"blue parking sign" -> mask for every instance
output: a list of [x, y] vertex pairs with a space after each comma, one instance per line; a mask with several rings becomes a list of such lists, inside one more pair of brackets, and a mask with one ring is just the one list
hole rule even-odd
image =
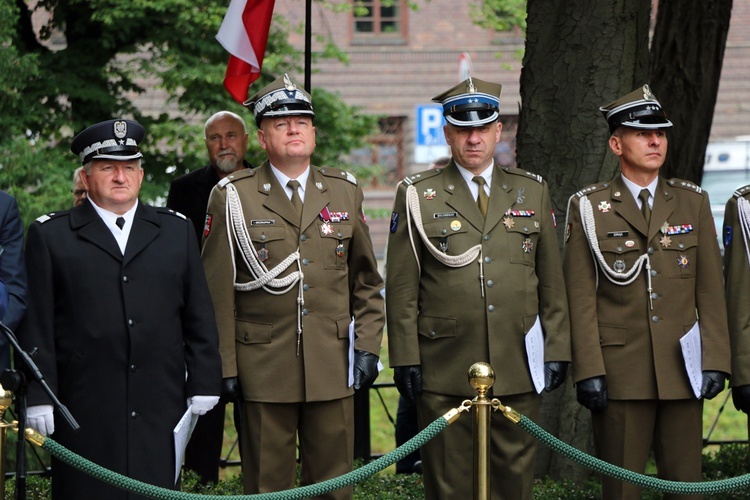
[[440, 104], [422, 105], [416, 107], [416, 146], [443, 146], [447, 145], [443, 131], [445, 120], [442, 113], [442, 106]]

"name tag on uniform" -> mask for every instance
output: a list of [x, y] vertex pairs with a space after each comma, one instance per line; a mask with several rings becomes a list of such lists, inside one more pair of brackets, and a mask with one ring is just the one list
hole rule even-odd
[[445, 212], [443, 213], [434, 213], [433, 216], [434, 220], [435, 219], [454, 218], [458, 216], [456, 212]]
[[607, 233], [607, 236], [611, 238], [618, 238], [627, 237], [629, 233], [628, 231], [614, 231], [616, 232], [611, 232]]
[[274, 225], [276, 220], [272, 219], [265, 219], [263, 220], [252, 220], [250, 221], [251, 225], [255, 226], [256, 225], [261, 226], [270, 225]]

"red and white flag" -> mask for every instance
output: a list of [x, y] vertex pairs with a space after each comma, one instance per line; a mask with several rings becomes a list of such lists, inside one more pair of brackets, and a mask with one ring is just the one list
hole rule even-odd
[[242, 103], [248, 98], [248, 87], [259, 77], [265, 52], [275, 0], [231, 0], [229, 7], [216, 37], [220, 44], [231, 54], [229, 59], [223, 85], [237, 102]]

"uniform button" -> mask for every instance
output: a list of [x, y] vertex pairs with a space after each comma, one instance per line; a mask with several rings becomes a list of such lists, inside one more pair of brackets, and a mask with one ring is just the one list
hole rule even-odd
[[340, 232], [338, 232], [337, 235], [338, 238], [342, 238], [343, 236], [344, 235]]
[[247, 334], [244, 335], [244, 340], [245, 342], [249, 341], [249, 338]]
[[135, 323], [134, 322], [132, 319], [128, 319], [128, 325], [130, 326], [134, 326]]
[[650, 275], [653, 277], [657, 276], [657, 271], [652, 269], [650, 272]]
[[138, 413], [136, 411], [132, 411], [131, 414], [131, 418], [136, 419], [138, 418]]
[[658, 299], [659, 297], [658, 293], [654, 292], [651, 294], [651, 298], [654, 299]]
[[430, 331], [429, 336], [432, 338], [436, 337], [436, 333], [433, 329], [433, 331]]
[[488, 308], [489, 312], [494, 312], [495, 308], [495, 306], [493, 305], [489, 305]]
[[618, 245], [616, 249], [617, 249], [618, 252], [621, 252], [623, 250], [622, 246], [620, 246]]
[[483, 238], [485, 241], [489, 240], [490, 236], [488, 235], [484, 235]]
[[651, 318], [653, 323], [658, 323], [660, 319], [658, 316], [654, 316]]
[[489, 263], [491, 262], [491, 258], [489, 257], [485, 257], [484, 260], [485, 263]]
[[304, 235], [304, 234], [300, 236], [300, 240], [304, 242], [304, 240], [305, 242], [307, 238], [306, 235]]
[[524, 232], [528, 232], [528, 226], [524, 226], [523, 229]]
[[494, 285], [494, 281], [492, 280], [488, 280], [487, 282], [487, 286], [489, 287], [493, 287]]
[[130, 370], [131, 372], [135, 372], [136, 370], [137, 369], [135, 364], [131, 364], [130, 366]]
[[442, 229], [441, 232], [441, 234], [445, 235], [446, 233], [447, 235], [447, 231], [446, 229]]
[[303, 265], [307, 265], [309, 264], [309, 260], [305, 258], [301, 260]]
[[264, 234], [260, 236], [260, 240], [265, 240], [266, 238], [266, 234], [265, 236]]
[[307, 314], [308, 316], [308, 311], [306, 308], [302, 310], [302, 314], [306, 316]]
[[127, 276], [123, 276], [122, 279], [122, 281], [126, 283], [129, 282], [129, 278]]
[[684, 249], [685, 248], [685, 244], [683, 243], [681, 243], [677, 246], [681, 249]]
[[654, 254], [654, 250], [653, 247], [649, 247], [647, 251], [647, 252], [649, 255], [653, 255]]
[[303, 286], [303, 290], [306, 291], [308, 291], [310, 287], [309, 286], [308, 284], [304, 284]]

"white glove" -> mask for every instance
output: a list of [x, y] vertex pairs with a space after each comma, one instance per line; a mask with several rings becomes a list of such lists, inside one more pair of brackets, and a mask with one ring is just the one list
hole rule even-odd
[[203, 396], [197, 395], [190, 398], [188, 403], [191, 407], [191, 412], [194, 414], [204, 415], [205, 413], [209, 411], [217, 404], [219, 400], [219, 396]]
[[52, 405], [35, 405], [27, 408], [27, 426], [34, 429], [44, 436], [48, 436], [54, 433], [54, 422], [53, 413], [54, 409]]

